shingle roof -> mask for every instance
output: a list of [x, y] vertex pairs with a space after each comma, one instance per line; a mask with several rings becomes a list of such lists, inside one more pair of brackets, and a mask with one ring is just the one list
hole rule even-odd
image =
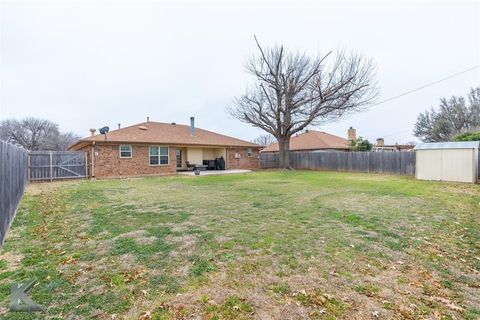
[[97, 134], [92, 137], [86, 137], [73, 144], [69, 149], [74, 150], [84, 143], [93, 141], [104, 142], [137, 143], [174, 144], [184, 145], [221, 146], [225, 146], [260, 147], [253, 143], [198, 128], [195, 128], [195, 134], [193, 137], [190, 132], [190, 126], [178, 124], [172, 124], [149, 121], [111, 131], [106, 135]]
[[[319, 131], [310, 130], [304, 133], [291, 137], [290, 142], [290, 151], [309, 150], [332, 149], [338, 149], [342, 150], [349, 149], [349, 144], [348, 140], [328, 133]], [[279, 143], [275, 142], [262, 149], [261, 152], [273, 152], [279, 150], [278, 144]]]

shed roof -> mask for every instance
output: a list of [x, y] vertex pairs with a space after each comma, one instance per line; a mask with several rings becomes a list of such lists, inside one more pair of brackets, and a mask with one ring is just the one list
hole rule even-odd
[[464, 142], [447, 142], [425, 143], [420, 143], [415, 146], [414, 150], [422, 150], [443, 149], [478, 149], [479, 147], [480, 141], [466, 141]]

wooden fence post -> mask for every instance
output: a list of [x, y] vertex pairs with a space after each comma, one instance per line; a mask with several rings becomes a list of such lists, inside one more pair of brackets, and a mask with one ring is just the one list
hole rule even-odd
[[27, 169], [28, 173], [28, 181], [30, 181], [31, 176], [30, 169], [31, 165], [30, 167], [30, 154], [28, 154], [27, 157], [27, 161], [28, 171]]
[[52, 160], [53, 157], [52, 154], [51, 150], [49, 154], [50, 164], [50, 181], [53, 181], [53, 165]]

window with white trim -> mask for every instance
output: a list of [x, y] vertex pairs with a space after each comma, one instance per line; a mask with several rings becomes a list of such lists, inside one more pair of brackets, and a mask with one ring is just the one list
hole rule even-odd
[[120, 158], [131, 158], [132, 156], [132, 146], [130, 145], [121, 145], [120, 144], [119, 149]]
[[252, 148], [247, 148], [247, 157], [252, 157], [253, 156], [253, 152]]
[[152, 146], [150, 147], [149, 148], [149, 164], [153, 166], [156, 165], [168, 165], [169, 163], [169, 147], [165, 146]]

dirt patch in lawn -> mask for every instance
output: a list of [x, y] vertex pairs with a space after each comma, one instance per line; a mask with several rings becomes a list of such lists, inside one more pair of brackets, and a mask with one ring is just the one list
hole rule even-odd
[[458, 194], [467, 194], [473, 196], [479, 196], [480, 188], [478, 185], [472, 184], [459, 183], [457, 184], [443, 184], [439, 186], [440, 191], [442, 192], [446, 192]]
[[79, 183], [79, 181], [72, 180], [70, 181], [61, 181], [47, 182], [29, 183], [26, 188], [25, 192], [30, 195], [38, 195], [42, 193], [47, 193], [51, 191], [58, 190], [58, 189], [73, 186]]
[[21, 254], [15, 254], [11, 252], [5, 252], [1, 254], [0, 255], [0, 261], [4, 260], [6, 263], [6, 267], [1, 269], [1, 272], [5, 272], [14, 271], [19, 268], [19, 267], [24, 256]]
[[134, 239], [137, 244], [147, 245], [150, 244], [154, 243], [158, 238], [154, 236], [148, 236], [146, 231], [144, 230], [135, 230], [137, 231], [133, 231], [125, 233], [111, 239], [114, 241], [123, 238], [130, 238]]
[[176, 249], [170, 252], [171, 257], [172, 256], [176, 256], [180, 255], [187, 256], [193, 255], [192, 254], [195, 249], [195, 245], [197, 242], [197, 237], [194, 235], [186, 235], [176, 236], [170, 235], [165, 238], [166, 242], [173, 244]]

